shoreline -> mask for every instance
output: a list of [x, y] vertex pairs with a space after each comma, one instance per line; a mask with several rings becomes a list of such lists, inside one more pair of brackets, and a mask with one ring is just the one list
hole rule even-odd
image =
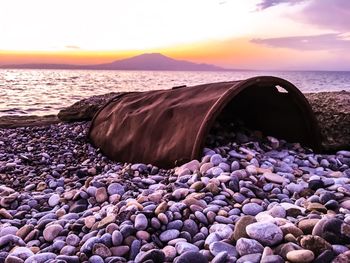
[[[334, 152], [343, 149], [350, 149], [350, 92], [344, 91], [338, 92], [304, 93], [312, 108], [321, 130], [323, 138], [323, 150], [326, 152]], [[114, 92], [91, 97], [78, 101], [70, 106], [63, 109], [56, 115], [34, 116], [36, 115], [27, 116], [9, 115], [0, 117], [0, 128], [32, 127], [37, 126], [55, 124], [60, 122], [67, 123], [81, 121], [88, 121], [92, 119], [94, 115], [107, 101], [120, 93], [118, 92]]]

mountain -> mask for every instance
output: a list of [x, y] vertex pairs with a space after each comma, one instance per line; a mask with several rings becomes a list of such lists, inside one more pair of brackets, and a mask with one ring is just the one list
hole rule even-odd
[[148, 53], [129, 58], [115, 61], [111, 63], [100, 64], [94, 65], [82, 65], [60, 64], [31, 64], [9, 65], [0, 66], [0, 68], [23, 69], [82, 69], [105, 70], [157, 70], [180, 71], [221, 71], [228, 70], [214, 65], [206, 64], [200, 64], [187, 61], [183, 60], [177, 60], [163, 55], [159, 53]]
[[115, 61], [111, 63], [107, 64], [94, 65], [90, 68], [99, 69], [107, 69], [111, 70], [115, 69], [128, 70], [182, 70], [195, 71], [195, 70], [202, 71], [209, 71], [224, 70], [224, 69], [213, 65], [205, 64], [199, 64], [187, 61], [181, 60], [176, 60], [158, 53], [147, 53], [149, 54], [144, 54], [133, 57], [126, 59]]

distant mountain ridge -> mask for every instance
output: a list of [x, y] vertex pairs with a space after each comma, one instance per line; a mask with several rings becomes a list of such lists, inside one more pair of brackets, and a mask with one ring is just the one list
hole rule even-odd
[[150, 70], [187, 71], [224, 71], [230, 69], [226, 69], [213, 65], [208, 64], [204, 64], [195, 63], [183, 60], [177, 60], [163, 55], [159, 53], [147, 53], [125, 59], [119, 60], [109, 63], [100, 64], [94, 65], [82, 65], [60, 64], [24, 64], [6, 65], [0, 66], [0, 68], [19, 69], [81, 69], [104, 70]]

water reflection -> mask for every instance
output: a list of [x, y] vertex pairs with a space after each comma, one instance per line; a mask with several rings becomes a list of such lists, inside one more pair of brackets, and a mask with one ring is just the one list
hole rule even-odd
[[174, 86], [187, 85], [187, 86], [212, 82], [235, 80], [244, 79], [254, 76], [261, 75], [270, 75], [282, 77], [292, 82], [304, 92], [315, 92], [335, 90], [350, 90], [350, 72], [271, 72], [249, 71], [227, 72], [185, 72], [147, 71], [92, 71], [48, 70], [0, 70], [0, 115], [17, 114], [34, 114], [39, 115], [52, 114], [56, 114], [58, 110], [75, 102], [80, 99], [95, 95], [118, 91], [138, 91], [170, 88]]

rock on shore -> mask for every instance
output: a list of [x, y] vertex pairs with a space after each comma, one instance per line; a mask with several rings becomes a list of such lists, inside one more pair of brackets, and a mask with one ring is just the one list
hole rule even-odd
[[58, 114], [58, 118], [62, 121], [66, 122], [81, 121], [86, 121], [91, 120], [97, 111], [109, 100], [118, 95], [122, 92], [112, 92], [106, 94], [93, 96], [86, 99], [83, 99], [79, 101], [64, 109], [60, 110]]
[[233, 140], [223, 146], [216, 135], [210, 135], [201, 160], [193, 160], [176, 169], [164, 170], [149, 164], [128, 164], [112, 162], [86, 142], [86, 134], [89, 123], [78, 123], [11, 129], [0, 129], [0, 262], [171, 262], [202, 262], [285, 262], [348, 262], [350, 258], [350, 151], [340, 151], [332, 155], [315, 154], [297, 144], [292, 144], [244, 130], [220, 134]]
[[343, 91], [339, 92], [330, 92], [312, 93], [308, 93], [304, 94], [309, 101], [311, 105], [320, 126], [322, 134], [324, 138], [323, 145], [326, 150], [331, 151], [347, 148], [350, 149], [350, 92]]

